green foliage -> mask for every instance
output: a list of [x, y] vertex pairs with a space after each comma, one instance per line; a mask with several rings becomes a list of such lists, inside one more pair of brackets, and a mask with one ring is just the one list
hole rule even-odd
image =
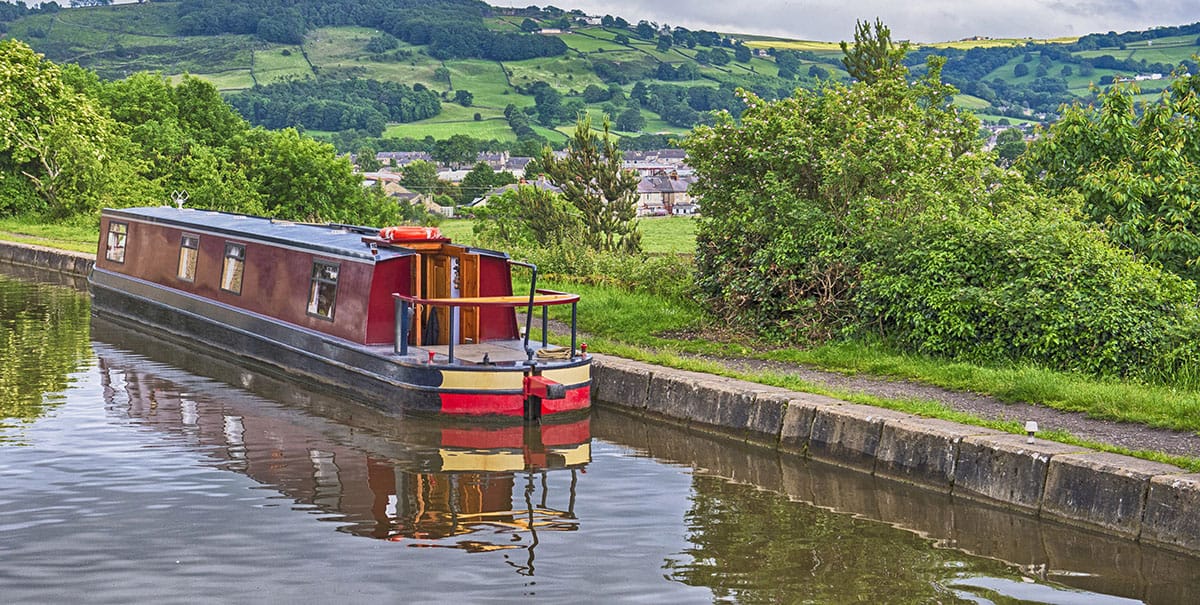
[[1023, 131], [1018, 128], [1009, 128], [999, 133], [996, 137], [996, 145], [994, 149], [997, 155], [997, 164], [1001, 166], [1011, 166], [1015, 160], [1025, 152], [1026, 148], [1026, 144]]
[[274, 129], [302, 127], [315, 130], [336, 131], [354, 129], [367, 131], [376, 136], [382, 134], [387, 122], [405, 123], [429, 118], [438, 115], [442, 108], [437, 95], [428, 89], [416, 90], [405, 84], [357, 78], [345, 79], [323, 77], [315, 79], [289, 79], [264, 86], [256, 86], [250, 90], [232, 96], [230, 102], [251, 123]]
[[[539, 267], [539, 271], [549, 279], [565, 283], [598, 286], [611, 289], [610, 298], [623, 298], [620, 306], [636, 306], [639, 297], [657, 297], [663, 300], [653, 303], [655, 307], [672, 302], [694, 306], [694, 284], [692, 263], [685, 257], [672, 254], [651, 255], [642, 253], [601, 252], [578, 245], [576, 240], [565, 240], [544, 246], [515, 245], [506, 248], [513, 256], [531, 262]], [[620, 319], [610, 312], [606, 315], [611, 322], [628, 322], [642, 324], [638, 328], [638, 332], [649, 332], [667, 328], [666, 324], [640, 310], [630, 313], [630, 318]], [[619, 336], [619, 330], [613, 330], [612, 335]], [[695, 312], [694, 321], [702, 318]]]
[[399, 210], [362, 190], [360, 179], [330, 145], [318, 143], [291, 130], [272, 132], [248, 127], [209, 84], [186, 76], [177, 86], [157, 74], [139, 73], [119, 82], [100, 82], [95, 75], [76, 67], [61, 70], [19, 43], [0, 42], [0, 97], [0, 186], [7, 194], [0, 212], [25, 215], [38, 214], [56, 220], [87, 220], [101, 207], [164, 204], [172, 191], [188, 191], [191, 206], [306, 220], [393, 222]]
[[415, 192], [425, 194], [432, 194], [438, 183], [437, 168], [435, 164], [422, 160], [415, 160], [404, 167], [400, 181], [401, 185]]
[[580, 240], [583, 228], [578, 209], [555, 192], [529, 185], [522, 185], [491, 198], [485, 206], [474, 209], [476, 217], [474, 232], [479, 241], [485, 244], [503, 248], [522, 245], [527, 246], [546, 247], [560, 245]]
[[1090, 374], [1147, 379], [1177, 374], [1182, 367], [1200, 362], [1200, 350], [1195, 343], [1200, 331], [1195, 285], [1137, 261], [1130, 254], [1110, 246], [1103, 235], [1061, 211], [1033, 213], [1020, 204], [998, 211], [936, 212], [935, 216], [915, 217], [920, 229], [894, 229], [874, 240], [869, 260], [864, 263], [856, 301], [860, 322], [906, 349], [920, 353], [986, 363], [1034, 363], [1044, 367]]
[[840, 47], [844, 55], [842, 62], [851, 77], [863, 82], [872, 83], [901, 64], [910, 45], [906, 41], [897, 46], [891, 42], [890, 31], [879, 18], [872, 24], [866, 21], [856, 21], [853, 46], [844, 41], [840, 42]]
[[[1048, 198], [1009, 172], [997, 170], [977, 148], [975, 119], [965, 118], [945, 104], [952, 90], [938, 81], [941, 62], [934, 58], [924, 79], [910, 84], [906, 70], [898, 66], [876, 69], [874, 82], [830, 86], [821, 97], [804, 94], [770, 104], [750, 95], [740, 125], [727, 118], [697, 131], [684, 143], [701, 179], [698, 187], [705, 213], [698, 236], [698, 286], [724, 316], [751, 320], [778, 334], [828, 338], [840, 334], [873, 335], [908, 351], [988, 363], [1029, 363], [1098, 375], [1193, 384], [1200, 355], [1196, 285], [1150, 266], [1111, 245], [1102, 234], [1078, 221], [1078, 195]], [[1037, 172], [1050, 187], [1077, 175], [1085, 182], [1124, 158], [1089, 165], [1076, 154], [1088, 146], [1065, 144]], [[1173, 134], [1169, 118], [1150, 112], [1162, 132], [1138, 131], [1144, 140]], [[1096, 146], [1106, 138], [1085, 133], [1087, 120], [1076, 119], [1067, 131]], [[1179, 154], [1159, 152], [1165, 175], [1180, 174]], [[1195, 140], [1194, 129], [1184, 125], [1172, 139], [1177, 149]]]
[[558, 159], [548, 147], [542, 152], [541, 167], [552, 182], [561, 189], [565, 198], [577, 208], [584, 223], [583, 243], [593, 250], [638, 252], [641, 238], [635, 218], [637, 189], [640, 179], [635, 172], [623, 170], [621, 161], [622, 155], [610, 133], [610, 125], [606, 116], [600, 133], [593, 132], [590, 117], [584, 116], [577, 121], [575, 132], [564, 157]]
[[938, 62], [931, 63], [928, 77], [910, 85], [906, 69], [896, 66], [881, 70], [874, 84], [861, 82], [849, 87], [834, 82], [820, 96], [798, 90], [794, 96], [771, 104], [745, 92], [746, 109], [739, 124], [726, 115], [711, 127], [698, 127], [683, 144], [700, 179], [695, 186], [705, 212], [699, 226], [697, 256], [699, 287], [721, 315], [754, 325], [775, 326], [785, 332], [825, 337], [852, 319], [852, 299], [864, 248], [876, 234], [933, 208], [986, 204], [985, 166], [990, 165], [977, 147], [978, 121], [944, 103], [952, 91], [937, 80]]
[[1073, 106], [1031, 148], [1022, 167], [1028, 179], [1052, 191], [1065, 189], [1077, 191], [1083, 196], [1086, 215], [1107, 231], [1112, 240], [1173, 272], [1193, 280], [1200, 279], [1200, 215], [1195, 204], [1200, 200], [1200, 130], [1196, 125], [1200, 117], [1200, 76], [1192, 75], [1178, 79], [1157, 101], [1135, 108], [1136, 87], [1122, 83], [1099, 96], [1101, 108]]
[[2, 186], [14, 196], [4, 202], [4, 210], [11, 213], [36, 213], [58, 218], [90, 212], [107, 203], [144, 199], [145, 189], [128, 179], [138, 168], [128, 154], [130, 142], [121, 135], [121, 129], [99, 102], [68, 84], [58, 66], [42, 58], [20, 41], [0, 40], [0, 177], [18, 181]]

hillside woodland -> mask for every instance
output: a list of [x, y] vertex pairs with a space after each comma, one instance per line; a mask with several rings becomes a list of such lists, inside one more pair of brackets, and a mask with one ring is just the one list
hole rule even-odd
[[[435, 141], [457, 133], [475, 138], [481, 148], [516, 150], [531, 155], [544, 144], [565, 145], [579, 112], [609, 115], [625, 149], [662, 147], [698, 124], [712, 124], [718, 111], [738, 117], [745, 107], [735, 92], [742, 88], [767, 101], [789, 97], [797, 87], [817, 91], [830, 80], [849, 80], [837, 44], [772, 39], [683, 28], [608, 15], [598, 18], [556, 8], [500, 9], [475, 0], [383, 0], [319, 2], [315, 0], [181, 0], [59, 10], [54, 4], [0, 8], [0, 29], [56, 62], [86, 66], [105, 79], [119, 79], [140, 71], [156, 71], [175, 78], [187, 73], [214, 84], [251, 124], [269, 128], [296, 127], [333, 143], [344, 153], [361, 149], [429, 151]], [[1069, 41], [973, 40], [933, 45], [913, 44], [904, 61], [913, 75], [922, 75], [928, 56], [945, 57], [941, 80], [956, 87], [955, 103], [976, 113], [984, 122], [1023, 125], [1054, 122], [1063, 103], [1090, 102], [1115, 80], [1140, 78], [1140, 101], [1163, 90], [1181, 65], [1194, 74], [1199, 23], [1137, 32], [1093, 34]]]

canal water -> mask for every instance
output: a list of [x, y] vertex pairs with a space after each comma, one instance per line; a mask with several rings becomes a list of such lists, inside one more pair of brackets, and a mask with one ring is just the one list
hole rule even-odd
[[512, 602], [781, 603], [1193, 603], [1200, 600], [1200, 560], [873, 478], [862, 474], [629, 417], [605, 405], [586, 418], [534, 427], [486, 426], [383, 416], [362, 405], [243, 364], [90, 316], [87, 295], [76, 286], [49, 285], [0, 267], [0, 549], [0, 603], [382, 602], [427, 603]]

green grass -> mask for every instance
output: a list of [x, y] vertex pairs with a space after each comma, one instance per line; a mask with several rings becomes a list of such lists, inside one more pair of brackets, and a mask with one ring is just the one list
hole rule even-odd
[[810, 41], [798, 40], [788, 40], [751, 36], [743, 36], [745, 46], [752, 48], [771, 48], [803, 51], [826, 52], [841, 54], [841, 49], [837, 42]]
[[651, 253], [669, 253], [694, 254], [696, 247], [696, 232], [697, 218], [680, 216], [678, 217], [658, 217], [639, 219], [639, 228], [642, 233], [642, 239], [643, 249]]
[[[426, 120], [402, 124], [391, 124], [385, 129], [384, 136], [397, 138], [410, 137], [419, 139], [429, 135], [437, 139], [445, 139], [457, 134], [464, 134], [474, 138], [487, 140], [494, 139], [501, 141], [516, 140], [516, 136], [501, 115], [497, 116], [495, 110], [486, 110], [479, 108], [466, 108], [450, 103], [443, 103], [443, 114]], [[491, 117], [476, 122], [472, 117], [477, 111], [482, 115], [491, 113]], [[448, 116], [465, 116], [454, 120]]]
[[0, 240], [30, 244], [87, 253], [96, 253], [99, 238], [98, 225], [70, 225], [48, 224], [21, 218], [0, 218]]
[[265, 50], [254, 52], [254, 77], [260, 85], [264, 85], [291, 77], [302, 79], [312, 78], [314, 75], [308, 63], [305, 59], [299, 47], [275, 47]]
[[[207, 81], [212, 84], [221, 92], [229, 92], [251, 88], [254, 84], [251, 70], [247, 68], [219, 73], [201, 74], [189, 74], [195, 77]], [[182, 80], [183, 74], [175, 74], [169, 77], [176, 85]]]
[[991, 106], [990, 102], [974, 96], [965, 94], [959, 94], [954, 96], [953, 103], [957, 106], [973, 110], [978, 110], [990, 108]]
[[521, 61], [507, 62], [503, 64], [513, 74], [510, 78], [513, 84], [524, 86], [536, 81], [543, 81], [564, 92], [582, 92], [590, 83], [602, 87], [608, 86], [590, 70], [590, 62], [576, 56], [567, 55], [558, 57], [529, 59]]

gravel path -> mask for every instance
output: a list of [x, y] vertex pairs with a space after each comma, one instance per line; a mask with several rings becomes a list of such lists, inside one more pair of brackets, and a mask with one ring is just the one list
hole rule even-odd
[[707, 359], [734, 369], [745, 371], [770, 371], [791, 376], [838, 391], [865, 394], [888, 399], [919, 399], [936, 401], [956, 410], [989, 419], [1013, 420], [1018, 422], [1037, 421], [1040, 430], [1062, 430], [1082, 439], [1138, 450], [1146, 450], [1184, 456], [1200, 456], [1200, 434], [1148, 427], [1144, 425], [1096, 419], [1082, 413], [1062, 411], [1034, 404], [1004, 402], [994, 397], [906, 381], [859, 375], [850, 376], [790, 363], [743, 359]]

